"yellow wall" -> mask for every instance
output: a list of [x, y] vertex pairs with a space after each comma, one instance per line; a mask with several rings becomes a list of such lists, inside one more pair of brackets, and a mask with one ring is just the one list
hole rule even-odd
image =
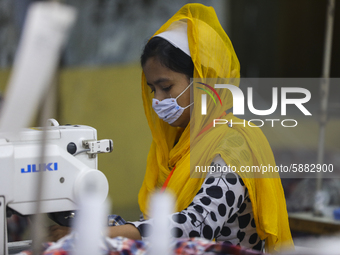
[[99, 168], [108, 177], [110, 188], [109, 192], [112, 204], [112, 213], [121, 214], [129, 220], [137, 220], [140, 213], [137, 200], [138, 192], [144, 176], [147, 155], [151, 141], [151, 134], [145, 116], [141, 96], [141, 67], [137, 64], [122, 66], [113, 66], [97, 68], [75, 68], [62, 70], [59, 77], [59, 100], [58, 119], [61, 124], [79, 124], [92, 126], [97, 129], [98, 139], [108, 138], [113, 140], [114, 148], [112, 153], [99, 155]]
[[6, 86], [9, 76], [10, 72], [9, 70], [0, 69], [0, 91], [2, 95], [5, 90]]

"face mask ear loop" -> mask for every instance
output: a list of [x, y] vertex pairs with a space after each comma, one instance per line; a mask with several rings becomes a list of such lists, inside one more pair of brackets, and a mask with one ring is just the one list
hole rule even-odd
[[192, 81], [186, 88], [183, 92], [181, 92], [175, 99], [177, 100], [184, 92], [185, 94], [185, 92], [193, 83]]
[[194, 104], [194, 102], [193, 102], [187, 106], [183, 108], [184, 110]]

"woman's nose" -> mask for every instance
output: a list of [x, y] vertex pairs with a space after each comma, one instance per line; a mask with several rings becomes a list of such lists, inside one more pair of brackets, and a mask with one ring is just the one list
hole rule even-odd
[[160, 101], [161, 101], [167, 98], [167, 96], [163, 93], [161, 92], [163, 91], [157, 91], [157, 89], [154, 93], [154, 98]]

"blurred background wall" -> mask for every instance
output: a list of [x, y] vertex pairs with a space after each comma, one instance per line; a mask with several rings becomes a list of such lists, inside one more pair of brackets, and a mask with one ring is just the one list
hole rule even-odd
[[[194, 1], [176, 0], [171, 1], [153, 0], [65, 0], [64, 3], [74, 6], [78, 9], [78, 19], [60, 62], [60, 69], [57, 75], [57, 108], [54, 117], [62, 124], [80, 124], [93, 126], [97, 129], [99, 138], [111, 138], [115, 144], [112, 154], [99, 155], [99, 169], [105, 173], [110, 183], [110, 197], [112, 201], [112, 213], [120, 214], [128, 220], [137, 220], [139, 213], [137, 195], [143, 179], [148, 151], [151, 141], [151, 137], [142, 106], [140, 83], [141, 71], [139, 59], [143, 46], [158, 28], [164, 23], [183, 5]], [[327, 1], [298, 0], [294, 1], [280, 0], [267, 1], [263, 0], [203, 0], [198, 2], [214, 7], [221, 23], [232, 41], [241, 64], [241, 77], [321, 77]], [[0, 90], [2, 94], [5, 89], [24, 22], [25, 14], [31, 0], [0, 0]], [[303, 123], [300, 132], [310, 131], [303, 148], [296, 147], [300, 140], [281, 137], [269, 130], [263, 129], [273, 148], [278, 163], [299, 160], [303, 157], [307, 160], [315, 160], [317, 144], [318, 127], [317, 116], [310, 122]], [[339, 136], [340, 88], [332, 86], [329, 103], [330, 121], [328, 126], [326, 144], [329, 160], [340, 157]], [[331, 76], [340, 78], [340, 4], [336, 5]], [[258, 86], [257, 92], [268, 98], [271, 92]], [[319, 89], [315, 86], [310, 88], [312, 95], [319, 95]], [[317, 98], [314, 103], [314, 107], [320, 106]], [[301, 133], [291, 134], [294, 137], [301, 137]], [[300, 157], [296, 153], [296, 148], [299, 148]]]

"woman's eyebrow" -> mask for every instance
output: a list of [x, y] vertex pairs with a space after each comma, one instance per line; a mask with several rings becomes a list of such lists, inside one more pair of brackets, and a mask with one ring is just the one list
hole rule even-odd
[[[170, 79], [168, 78], [161, 78], [157, 79], [157, 80], [153, 82], [153, 84], [158, 85], [160, 83], [170, 81]], [[153, 85], [148, 82], [147, 83], [147, 84], [147, 85], [151, 86]]]

